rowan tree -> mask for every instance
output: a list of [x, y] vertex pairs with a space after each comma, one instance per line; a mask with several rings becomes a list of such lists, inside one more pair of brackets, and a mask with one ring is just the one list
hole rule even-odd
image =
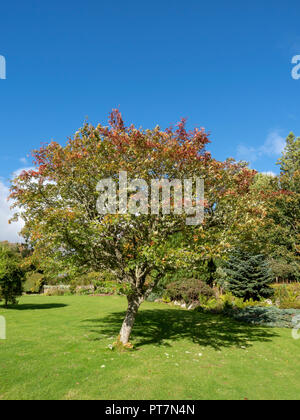
[[[258, 221], [262, 220], [263, 206], [250, 189], [255, 173], [244, 165], [231, 160], [220, 162], [212, 158], [205, 146], [209, 143], [208, 134], [202, 129], [187, 130], [184, 119], [174, 128], [163, 130], [158, 126], [150, 130], [137, 129], [133, 125], [126, 127], [118, 110], [114, 110], [110, 115], [109, 126], [93, 126], [87, 123], [70, 138], [65, 146], [52, 142], [32, 152], [35, 169], [24, 172], [12, 182], [11, 197], [20, 210], [14, 218], [23, 217], [25, 224], [22, 234], [34, 249], [33, 257], [52, 269], [56, 264], [60, 271], [71, 272], [78, 270], [94, 271], [109, 270], [127, 290], [128, 308], [120, 333], [120, 341], [126, 346], [140, 305], [167, 272], [194, 266], [197, 262], [211, 259], [240, 242], [256, 239], [251, 232], [258, 227]], [[97, 185], [100, 180], [111, 178], [115, 181], [116, 191], [120, 194], [119, 171], [126, 171], [129, 179], [143, 179], [149, 186], [152, 179], [163, 179], [168, 181], [190, 179], [202, 177], [205, 183], [204, 220], [200, 225], [187, 225], [186, 214], [165, 213], [161, 208], [158, 215], [150, 212], [150, 199], [145, 209], [133, 213], [99, 214], [97, 203], [99, 196]], [[138, 191], [128, 191], [127, 200], [131, 199]], [[174, 209], [175, 191], [172, 187], [171, 196]]]

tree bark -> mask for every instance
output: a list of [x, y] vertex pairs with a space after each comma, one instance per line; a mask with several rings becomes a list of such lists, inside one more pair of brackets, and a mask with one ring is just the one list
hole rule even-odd
[[127, 344], [129, 342], [129, 338], [133, 327], [138, 310], [140, 306], [144, 299], [142, 296], [134, 295], [130, 295], [127, 297], [128, 301], [128, 307], [125, 318], [122, 325], [120, 332], [120, 340], [123, 345]]

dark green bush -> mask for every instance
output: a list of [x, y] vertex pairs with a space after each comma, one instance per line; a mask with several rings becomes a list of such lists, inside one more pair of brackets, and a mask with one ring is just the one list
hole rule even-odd
[[216, 296], [212, 288], [202, 281], [198, 279], [181, 279], [174, 282], [170, 283], [166, 286], [166, 295], [172, 301], [178, 300], [179, 301], [183, 300], [185, 303], [189, 304], [195, 302], [199, 300], [199, 296], [203, 296], [209, 298]]
[[23, 288], [24, 274], [20, 267], [20, 262], [18, 256], [7, 246], [0, 246], [0, 303], [3, 299], [6, 307], [9, 304], [17, 304], [17, 297], [22, 295]]

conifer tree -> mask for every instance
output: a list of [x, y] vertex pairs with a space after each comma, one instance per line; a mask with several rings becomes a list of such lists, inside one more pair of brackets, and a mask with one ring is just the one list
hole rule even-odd
[[241, 298], [245, 301], [252, 299], [257, 301], [258, 300], [272, 296], [273, 292], [269, 285], [272, 281], [271, 271], [265, 258], [265, 256], [261, 254], [257, 255], [253, 255], [241, 250], [235, 250], [231, 255], [231, 256], [225, 267], [225, 271], [228, 278], [228, 290], [235, 296]]
[[292, 132], [287, 136], [285, 148], [280, 159], [279, 159], [277, 163], [280, 164], [281, 173], [280, 180], [281, 186], [285, 189], [292, 191], [299, 194], [300, 190], [300, 137], [296, 137]]

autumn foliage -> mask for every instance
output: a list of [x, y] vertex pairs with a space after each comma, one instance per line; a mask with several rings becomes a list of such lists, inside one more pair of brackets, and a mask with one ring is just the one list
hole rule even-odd
[[[99, 125], [95, 127], [87, 123], [63, 146], [54, 141], [33, 152], [34, 169], [24, 172], [12, 182], [11, 195], [19, 209], [14, 219], [21, 217], [26, 221], [22, 234], [35, 250], [32, 258], [38, 259], [45, 269], [60, 272], [110, 270], [120, 281], [128, 285], [128, 310], [121, 332], [121, 342], [127, 343], [137, 310], [143, 301], [167, 271], [191, 267], [196, 263], [226, 253], [236, 245], [244, 245], [250, 242], [259, 248], [256, 232], [265, 217], [264, 200], [251, 188], [256, 173], [244, 164], [229, 160], [222, 162], [216, 161], [206, 149], [210, 139], [204, 128], [187, 131], [185, 119], [175, 127], [163, 130], [158, 126], [150, 130], [139, 129], [132, 125], [126, 126], [118, 110], [112, 110], [108, 126]], [[98, 195], [96, 187], [99, 180], [110, 177], [118, 183], [118, 171], [127, 171], [129, 177], [143, 179], [149, 183], [152, 179], [178, 179], [202, 177], [205, 183], [205, 221], [199, 226], [186, 226], [184, 215], [171, 214], [167, 215], [98, 214], [96, 206]]]

